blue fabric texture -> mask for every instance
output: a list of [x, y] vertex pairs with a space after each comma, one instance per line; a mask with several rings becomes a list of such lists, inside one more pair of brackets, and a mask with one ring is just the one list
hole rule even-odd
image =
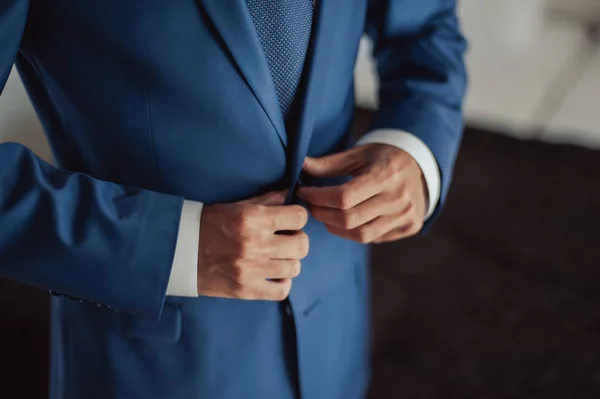
[[[380, 104], [374, 127], [411, 131], [431, 148], [439, 164], [442, 180], [442, 208], [462, 132], [462, 100], [467, 82], [463, 60], [465, 42], [460, 33], [454, 0], [321, 0], [313, 7], [306, 1], [188, 0], [111, 0], [95, 2], [76, 0], [0, 0], [0, 89], [15, 62], [53, 150], [54, 164], [45, 163], [21, 144], [0, 143], [0, 276], [52, 291], [50, 398], [239, 399], [350, 399], [363, 397], [369, 378], [369, 276], [367, 247], [330, 235], [325, 226], [311, 218], [305, 228], [311, 247], [286, 303], [209, 298], [165, 297], [177, 236], [183, 198], [211, 204], [238, 201], [269, 190], [296, 187], [305, 156], [323, 156], [348, 148], [354, 108], [353, 74], [359, 43], [365, 31], [373, 38], [381, 81]], [[304, 185], [332, 183], [303, 177]]]
[[285, 120], [291, 110], [299, 88], [311, 35], [314, 9], [313, 0], [247, 0], [247, 5], [254, 23], [268, 63], [274, 82], [280, 106]]

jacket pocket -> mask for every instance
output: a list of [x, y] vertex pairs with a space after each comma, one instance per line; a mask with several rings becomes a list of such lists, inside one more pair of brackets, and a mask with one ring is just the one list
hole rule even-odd
[[157, 340], [165, 342], [175, 343], [181, 338], [182, 328], [182, 309], [176, 306], [165, 304], [160, 319], [156, 322], [131, 316], [124, 319], [121, 325], [121, 335], [131, 338]]

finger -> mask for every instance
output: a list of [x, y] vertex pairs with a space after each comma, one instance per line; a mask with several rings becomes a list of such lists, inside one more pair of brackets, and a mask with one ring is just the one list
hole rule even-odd
[[408, 225], [395, 229], [394, 229], [381, 237], [373, 241], [374, 244], [378, 244], [390, 242], [395, 241], [414, 236], [420, 232], [422, 228], [422, 224], [416, 223], [409, 223]]
[[255, 300], [282, 301], [288, 297], [292, 286], [292, 279], [271, 280], [259, 279], [247, 288], [244, 293], [245, 299]]
[[346, 210], [350, 209], [363, 202], [381, 193], [384, 189], [384, 183], [374, 178], [369, 174], [365, 174], [356, 177], [348, 182], [338, 186], [322, 187], [300, 187], [298, 191], [298, 196], [312, 205], [332, 208]]
[[303, 166], [304, 172], [319, 177], [332, 177], [337, 176], [350, 175], [359, 168], [362, 162], [361, 151], [356, 148], [351, 148], [353, 149], [319, 158], [306, 157]]
[[297, 260], [305, 258], [308, 254], [309, 250], [309, 239], [307, 234], [301, 231], [298, 231], [288, 235], [273, 235], [269, 243], [264, 245], [267, 247], [267, 255], [271, 259], [286, 259]]
[[333, 208], [314, 206], [310, 208], [311, 215], [317, 220], [327, 225], [348, 230], [354, 229], [363, 225], [373, 220], [378, 217], [399, 212], [397, 201], [393, 201], [381, 194], [367, 200], [348, 210], [342, 210]]
[[371, 243], [383, 236], [398, 226], [398, 221], [396, 216], [392, 215], [381, 216], [357, 228], [350, 230], [332, 226], [326, 226], [329, 232], [342, 238], [366, 244]]
[[298, 277], [301, 271], [301, 264], [300, 260], [288, 259], [281, 259], [279, 260], [271, 260], [262, 263], [260, 269], [257, 270], [257, 276], [266, 279], [290, 279]]
[[283, 205], [285, 201], [288, 190], [284, 190], [280, 191], [275, 191], [266, 193], [262, 195], [237, 202], [239, 204], [252, 204], [268, 206], [272, 206]]
[[265, 208], [265, 214], [267, 218], [269, 218], [270, 225], [273, 232], [282, 231], [295, 231], [300, 230], [308, 223], [308, 211], [303, 207], [299, 205], [287, 205], [285, 206], [274, 206]]

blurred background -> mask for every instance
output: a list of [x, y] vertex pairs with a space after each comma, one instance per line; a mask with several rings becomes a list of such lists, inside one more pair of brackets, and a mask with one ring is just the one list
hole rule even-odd
[[[471, 44], [468, 60], [472, 82], [466, 106], [467, 127], [446, 211], [428, 236], [376, 247], [373, 252], [372, 288], [373, 296], [373, 370], [372, 398], [568, 398], [600, 398], [600, 0], [461, 0], [460, 7], [463, 29]], [[47, 293], [0, 279], [0, 336], [1, 372], [0, 397], [46, 398], [48, 336]], [[15, 71], [0, 98], [0, 141], [20, 141], [48, 160], [49, 149]], [[376, 106], [377, 80], [369, 53], [369, 41], [363, 41], [356, 71], [357, 104], [356, 130], [364, 131]]]

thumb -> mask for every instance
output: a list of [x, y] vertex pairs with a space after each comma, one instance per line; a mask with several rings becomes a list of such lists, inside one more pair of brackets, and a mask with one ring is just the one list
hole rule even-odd
[[277, 191], [269, 192], [259, 196], [253, 197], [236, 203], [240, 204], [249, 204], [269, 206], [276, 206], [283, 205], [285, 201], [287, 194], [287, 190], [283, 190], [281, 191]]
[[307, 157], [304, 162], [303, 169], [308, 174], [319, 177], [331, 177], [348, 175], [352, 175], [360, 162], [360, 154], [354, 149], [318, 158]]

